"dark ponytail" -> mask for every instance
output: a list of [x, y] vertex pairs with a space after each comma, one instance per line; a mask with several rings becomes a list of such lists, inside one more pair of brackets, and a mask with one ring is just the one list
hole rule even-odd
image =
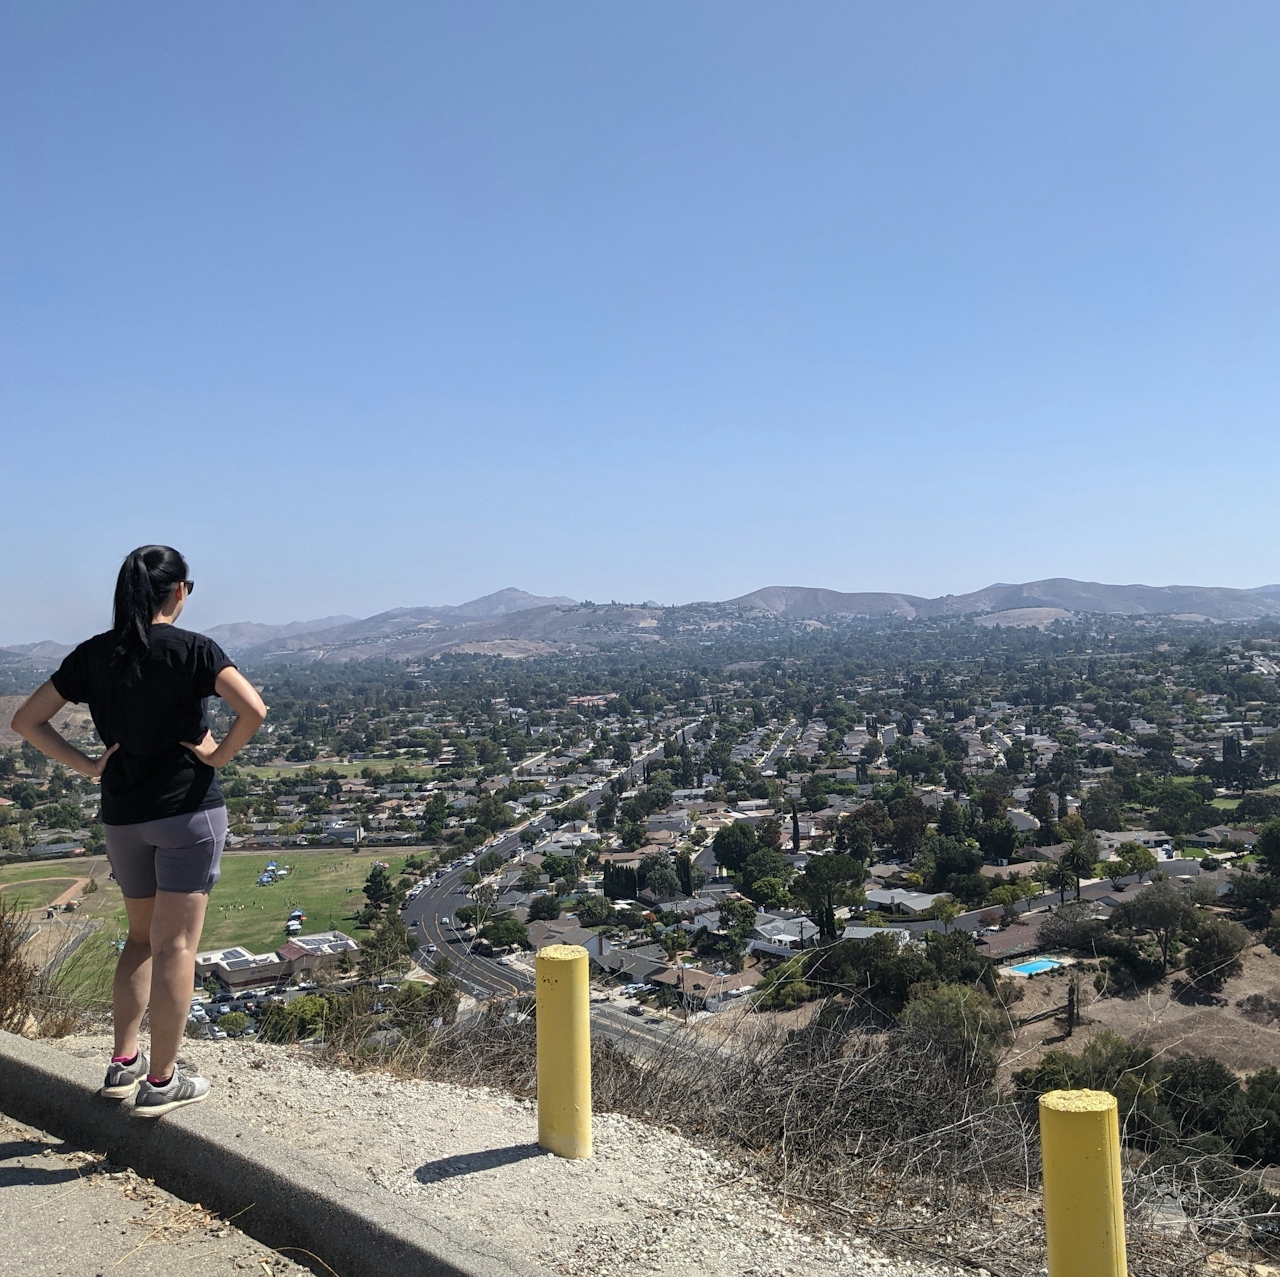
[[157, 545], [139, 547], [128, 555], [121, 567], [116, 584], [113, 609], [114, 661], [126, 674], [135, 678], [140, 675], [142, 662], [149, 651], [152, 618], [164, 603], [173, 589], [187, 578], [188, 566], [182, 555], [170, 547]]

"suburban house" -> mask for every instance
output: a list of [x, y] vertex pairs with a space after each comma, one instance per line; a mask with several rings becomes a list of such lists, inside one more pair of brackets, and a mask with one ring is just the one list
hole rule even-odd
[[931, 893], [902, 889], [872, 889], [865, 892], [867, 902], [882, 911], [913, 916], [926, 912], [947, 893]]

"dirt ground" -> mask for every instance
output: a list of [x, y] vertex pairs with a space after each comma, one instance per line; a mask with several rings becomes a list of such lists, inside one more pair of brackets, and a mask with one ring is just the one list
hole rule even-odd
[[[1063, 1036], [1064, 1022], [1051, 1019], [1021, 1028], [1004, 1067], [1009, 1071], [1033, 1064], [1049, 1049], [1077, 1051], [1103, 1029], [1173, 1054], [1214, 1055], [1239, 1073], [1250, 1073], [1264, 1067], [1280, 1065], [1280, 1021], [1273, 1012], [1280, 1012], [1280, 956], [1259, 944], [1244, 953], [1244, 969], [1216, 997], [1190, 1001], [1178, 998], [1174, 981], [1167, 980], [1136, 995], [1099, 997], [1092, 986], [1093, 971], [1083, 971], [1080, 984], [1081, 1010], [1085, 1021], [1069, 1039]], [[1071, 967], [1027, 979], [1025, 997], [1014, 1009], [1023, 1018], [1065, 1003]], [[1252, 995], [1260, 995], [1261, 1008], [1240, 1005]]]

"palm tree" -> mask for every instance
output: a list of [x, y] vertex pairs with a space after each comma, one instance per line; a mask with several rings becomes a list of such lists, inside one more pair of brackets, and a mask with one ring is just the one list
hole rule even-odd
[[1084, 837], [1073, 841], [1060, 859], [1060, 866], [1071, 873], [1075, 880], [1076, 899], [1080, 899], [1082, 879], [1092, 876], [1098, 857], [1098, 848], [1096, 838], [1091, 834], [1086, 834]]

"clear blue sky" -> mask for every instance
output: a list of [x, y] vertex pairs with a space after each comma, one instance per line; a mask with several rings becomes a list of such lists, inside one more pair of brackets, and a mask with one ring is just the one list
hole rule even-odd
[[275, 621], [468, 598], [507, 585], [597, 599], [722, 599], [772, 582], [933, 594], [1046, 576], [1250, 586], [1280, 580], [1280, 235], [1279, 5], [1266, 3], [804, 3], [306, 2], [151, 4], [0, 3], [0, 642], [77, 638], [106, 624], [115, 567], [133, 544], [158, 539], [185, 550], [199, 583], [189, 622]]

